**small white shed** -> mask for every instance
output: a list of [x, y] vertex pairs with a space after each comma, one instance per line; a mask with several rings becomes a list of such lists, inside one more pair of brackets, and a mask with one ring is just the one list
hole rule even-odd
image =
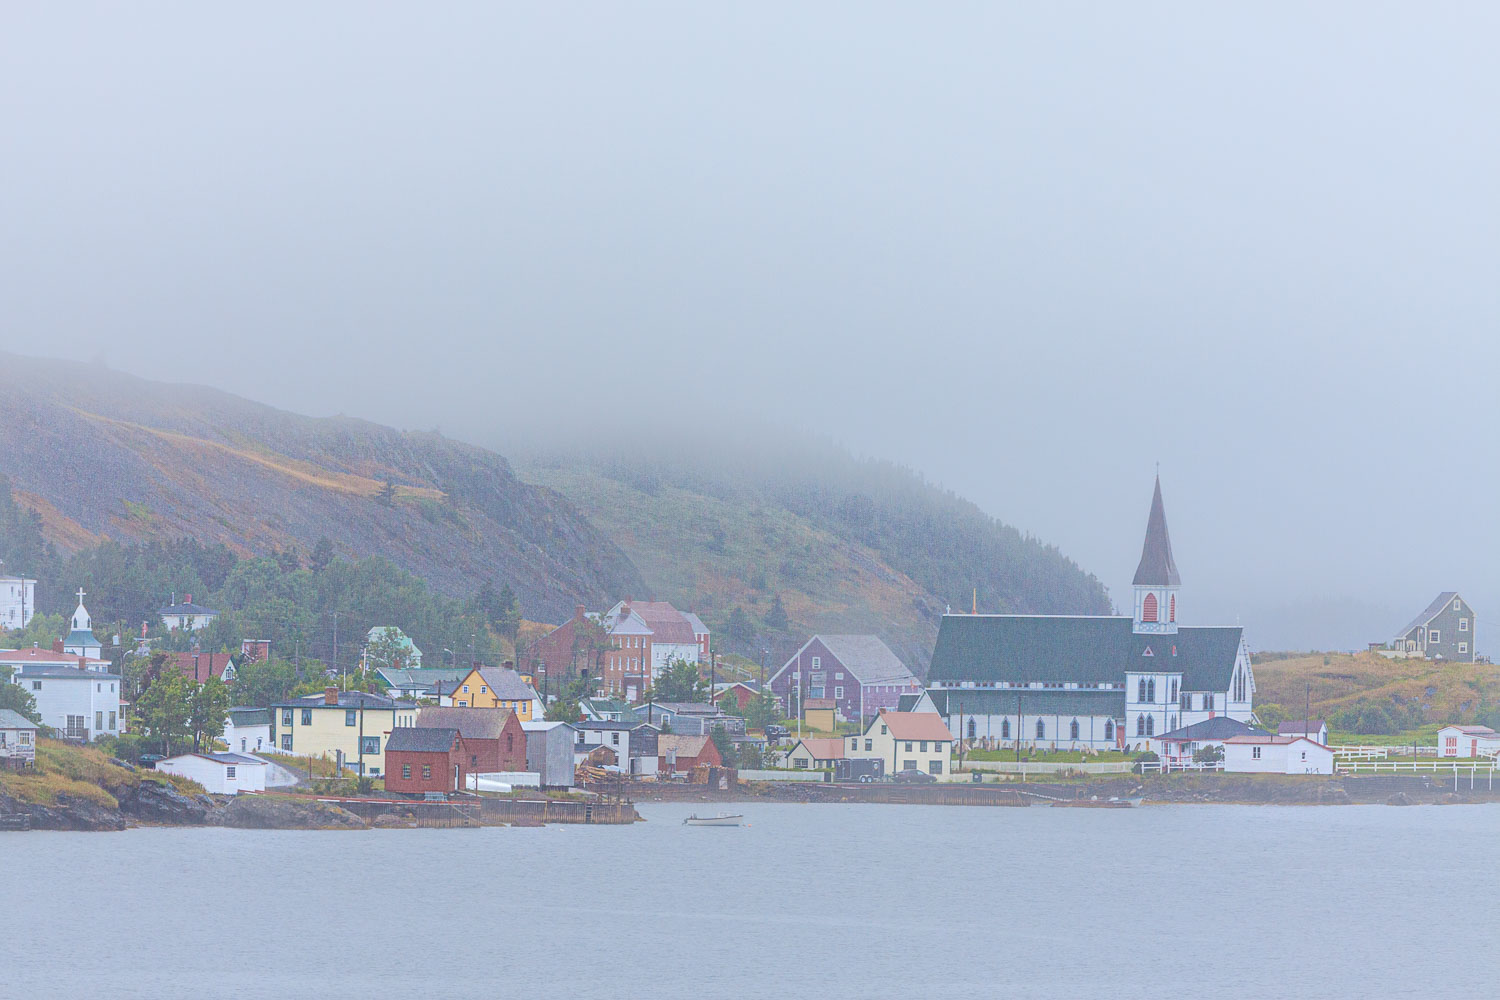
[[1334, 770], [1334, 755], [1330, 748], [1303, 736], [1247, 734], [1224, 740], [1224, 768], [1225, 772], [1292, 774], [1332, 774]]
[[265, 792], [267, 762], [255, 757], [233, 753], [190, 753], [159, 761], [156, 765], [157, 770], [186, 777], [201, 784], [205, 790], [213, 794], [232, 795], [242, 792]]

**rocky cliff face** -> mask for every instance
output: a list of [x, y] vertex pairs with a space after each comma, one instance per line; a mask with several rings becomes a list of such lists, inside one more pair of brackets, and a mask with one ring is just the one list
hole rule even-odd
[[323, 536], [345, 557], [385, 555], [451, 596], [469, 596], [487, 579], [512, 585], [527, 616], [564, 621], [579, 601], [596, 606], [619, 594], [648, 592], [632, 562], [559, 493], [519, 481], [502, 456], [429, 433], [408, 433], [348, 418], [311, 418], [280, 411], [211, 389], [152, 382], [96, 367], [0, 355], [0, 464], [23, 503], [42, 514], [46, 536], [66, 551], [111, 538], [128, 542], [189, 536], [205, 543], [220, 541], [244, 556], [292, 546], [306, 552]]

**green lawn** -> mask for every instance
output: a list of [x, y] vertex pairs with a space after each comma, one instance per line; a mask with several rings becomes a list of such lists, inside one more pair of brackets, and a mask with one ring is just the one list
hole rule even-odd
[[[1086, 754], [1082, 751], [1032, 752], [1023, 751], [1021, 758], [1023, 762], [1044, 763], [1102, 763], [1117, 762], [1131, 759], [1131, 755], [1116, 751], [1111, 751], [1094, 754]], [[1017, 758], [1014, 750], [973, 750], [963, 754], [964, 761], [985, 762], [1015, 762]]]

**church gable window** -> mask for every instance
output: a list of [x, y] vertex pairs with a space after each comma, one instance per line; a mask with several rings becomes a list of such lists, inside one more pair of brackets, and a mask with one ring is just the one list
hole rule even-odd
[[1143, 599], [1142, 606], [1142, 622], [1154, 622], [1158, 621], [1158, 601], [1154, 593], [1148, 592]]

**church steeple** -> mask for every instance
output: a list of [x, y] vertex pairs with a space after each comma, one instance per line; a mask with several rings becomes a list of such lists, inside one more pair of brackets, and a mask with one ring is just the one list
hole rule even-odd
[[1158, 475], [1156, 479], [1141, 557], [1133, 581], [1135, 603], [1134, 628], [1135, 633], [1172, 634], [1177, 633], [1177, 594], [1181, 581], [1172, 552]]

